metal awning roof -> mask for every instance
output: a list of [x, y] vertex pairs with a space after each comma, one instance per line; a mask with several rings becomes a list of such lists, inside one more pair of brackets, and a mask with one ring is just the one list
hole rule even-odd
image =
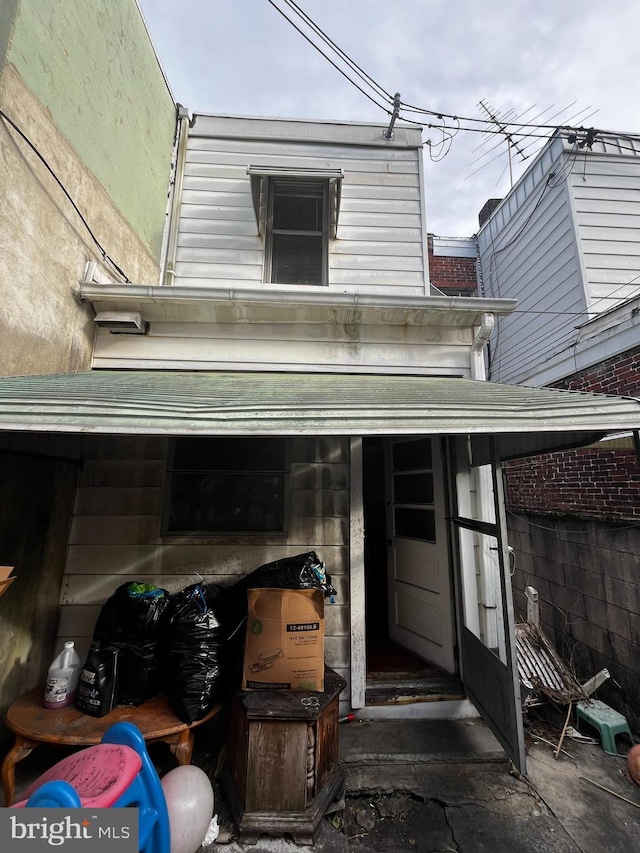
[[553, 389], [516, 386], [449, 377], [338, 374], [181, 371], [94, 371], [77, 373], [0, 378], [0, 430], [131, 434], [372, 435], [451, 434], [500, 435], [501, 455], [505, 458], [588, 442], [607, 432], [637, 429], [640, 424], [640, 400]]

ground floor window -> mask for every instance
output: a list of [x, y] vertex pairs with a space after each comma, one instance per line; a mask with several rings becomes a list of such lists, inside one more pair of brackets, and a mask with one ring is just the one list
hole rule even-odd
[[288, 519], [288, 495], [289, 473], [288, 448], [286, 438], [206, 437], [179, 437], [173, 440], [168, 466], [163, 532], [169, 534], [254, 533], [285, 533]]

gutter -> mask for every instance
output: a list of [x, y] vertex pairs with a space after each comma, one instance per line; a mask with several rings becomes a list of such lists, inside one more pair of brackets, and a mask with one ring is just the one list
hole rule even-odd
[[270, 288], [166, 286], [115, 283], [103, 284], [80, 281], [80, 294], [83, 301], [102, 302], [195, 303], [243, 303], [297, 305], [315, 305], [327, 307], [371, 308], [390, 309], [439, 313], [448, 312], [466, 314], [474, 312], [488, 318], [494, 315], [506, 316], [513, 312], [518, 301], [514, 299], [504, 299], [433, 296], [410, 296], [399, 294], [370, 294], [314, 290], [289, 290]]

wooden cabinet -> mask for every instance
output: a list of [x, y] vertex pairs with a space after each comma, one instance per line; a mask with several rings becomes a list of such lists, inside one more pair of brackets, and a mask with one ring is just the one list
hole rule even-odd
[[262, 834], [279, 835], [290, 834], [298, 844], [311, 844], [315, 842], [325, 810], [344, 788], [344, 776], [338, 764], [338, 729], [339, 721], [338, 698], [347, 683], [331, 669], [325, 668], [325, 690], [321, 693], [282, 691], [243, 691], [236, 696], [231, 709], [229, 739], [229, 767], [224, 779], [225, 787], [242, 842], [254, 844]]

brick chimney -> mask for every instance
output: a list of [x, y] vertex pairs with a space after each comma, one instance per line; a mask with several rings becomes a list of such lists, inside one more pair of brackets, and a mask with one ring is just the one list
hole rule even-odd
[[495, 209], [501, 203], [502, 199], [498, 198], [494, 198], [488, 200], [484, 205], [478, 215], [479, 225], [481, 228], [487, 220], [488, 220]]

